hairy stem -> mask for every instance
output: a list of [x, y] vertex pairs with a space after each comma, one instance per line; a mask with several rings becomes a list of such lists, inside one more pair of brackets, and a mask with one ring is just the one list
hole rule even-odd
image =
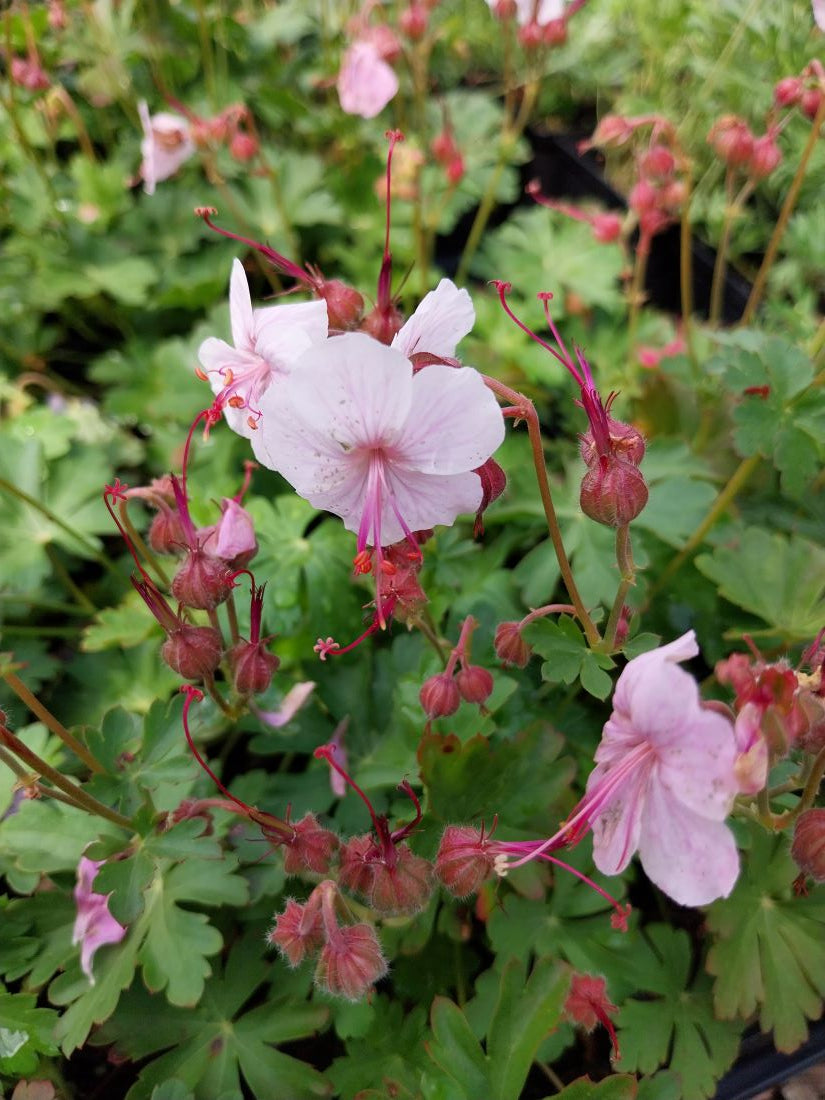
[[617, 635], [626, 596], [629, 589], [635, 582], [636, 567], [633, 560], [629, 524], [617, 528], [616, 535], [616, 556], [619, 569], [620, 580], [604, 633], [604, 647], [607, 652], [612, 652], [615, 648]]
[[47, 726], [93, 773], [102, 774], [105, 770], [84, 744], [72, 735], [65, 727], [40, 701], [16, 675], [12, 670], [5, 670], [2, 675], [8, 685], [35, 716]]

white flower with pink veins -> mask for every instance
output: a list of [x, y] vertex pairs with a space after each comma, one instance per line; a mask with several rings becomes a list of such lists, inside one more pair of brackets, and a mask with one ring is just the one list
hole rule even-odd
[[[358, 553], [374, 547], [378, 566], [382, 563], [381, 548], [439, 524], [451, 525], [459, 515], [477, 511], [482, 499], [481, 480], [474, 471], [491, 456], [504, 439], [504, 420], [498, 403], [478, 371], [435, 363], [417, 370], [399, 347], [389, 347], [360, 332], [338, 336], [308, 350], [284, 384], [263, 396], [261, 430], [252, 437], [253, 448], [260, 463], [281, 473], [312, 506], [340, 515], [346, 527], [357, 534]], [[427, 339], [415, 340], [415, 314], [396, 337], [400, 345], [430, 350]], [[438, 351], [443, 355], [455, 351], [455, 341], [438, 339]], [[446, 293], [461, 294], [450, 283]]]
[[138, 110], [143, 132], [141, 144], [142, 162], [140, 172], [146, 194], [153, 195], [157, 183], [174, 175], [185, 161], [195, 153], [195, 145], [191, 137], [189, 122], [185, 117], [169, 112], [159, 112], [151, 116], [146, 101], [139, 101]]
[[261, 416], [261, 403], [265, 393], [286, 378], [300, 358], [312, 345], [322, 343], [328, 336], [327, 304], [322, 300], [277, 305], [253, 310], [246, 275], [239, 259], [234, 259], [230, 284], [230, 316], [233, 345], [212, 336], [200, 345], [198, 356], [229, 426], [239, 434], [248, 438], [256, 434]]

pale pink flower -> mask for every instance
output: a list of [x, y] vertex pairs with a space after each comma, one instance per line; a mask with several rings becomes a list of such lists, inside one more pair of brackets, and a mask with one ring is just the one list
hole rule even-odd
[[255, 710], [257, 717], [273, 728], [280, 728], [288, 724], [299, 710], [306, 704], [316, 685], [313, 681], [296, 683], [287, 693], [282, 700], [280, 705], [276, 710], [270, 711]]
[[458, 289], [450, 279], [442, 279], [436, 288], [424, 297], [414, 312], [394, 337], [391, 346], [399, 350], [410, 359], [417, 355], [435, 359], [453, 360], [458, 342], [471, 331], [475, 320], [475, 312], [469, 293], [464, 289]]
[[[549, 23], [563, 18], [565, 6], [564, 0], [516, 0], [516, 18], [521, 27], [535, 22], [540, 26], [544, 26]], [[487, 0], [489, 7], [495, 10], [500, 0]]]
[[825, 32], [825, 0], [812, 0], [813, 16], [816, 24], [821, 31]]
[[229, 426], [240, 435], [250, 437], [255, 433], [260, 415], [260, 401], [270, 386], [286, 377], [298, 359], [312, 344], [326, 340], [328, 333], [327, 309], [324, 301], [282, 304], [253, 310], [246, 275], [240, 260], [234, 259], [230, 282], [230, 316], [233, 345], [214, 337], [207, 338], [199, 347], [199, 359], [207, 374], [218, 404], [222, 407]]
[[735, 768], [741, 794], [757, 794], [766, 784], [769, 767], [769, 753], [767, 741], [762, 733], [761, 725], [765, 710], [755, 702], [748, 702], [742, 708], [736, 718], [734, 728], [736, 744], [738, 752]]
[[208, 555], [230, 561], [234, 561], [243, 557], [242, 565], [248, 563], [257, 551], [258, 547], [252, 518], [239, 502], [233, 498], [224, 498], [221, 505], [222, 517], [217, 524], [209, 528], [200, 529], [198, 533], [200, 544]]
[[383, 60], [376, 46], [368, 41], [361, 40], [354, 43], [345, 51], [337, 82], [337, 87], [341, 108], [347, 113], [370, 119], [378, 115], [396, 94], [399, 86], [397, 76], [387, 62]]
[[74, 891], [77, 913], [73, 931], [72, 944], [81, 944], [81, 967], [93, 986], [95, 981], [92, 969], [93, 957], [100, 946], [119, 943], [128, 931], [109, 912], [108, 903], [109, 895], [95, 893], [91, 887], [103, 862], [91, 860], [82, 855], [77, 868], [77, 884]]
[[141, 144], [142, 162], [140, 172], [146, 194], [154, 194], [156, 184], [174, 175], [185, 161], [195, 153], [195, 145], [191, 136], [190, 124], [186, 118], [170, 112], [159, 112], [151, 116], [145, 100], [137, 104], [144, 135]]
[[622, 873], [637, 850], [647, 876], [680, 905], [699, 906], [729, 894], [739, 874], [739, 857], [733, 834], [724, 822], [741, 787], [736, 765], [739, 751], [730, 719], [701, 703], [696, 681], [677, 664], [699, 653], [693, 630], [675, 641], [631, 660], [617, 680], [612, 711], [595, 756], [597, 766], [588, 779], [585, 796], [559, 831], [545, 842], [497, 842], [499, 872], [536, 858], [554, 859], [548, 853], [575, 841], [592, 828], [594, 861], [601, 873], [612, 875]]
[[281, 473], [312, 506], [340, 515], [348, 529], [357, 533], [359, 555], [369, 545], [379, 550], [406, 537], [416, 545], [412, 532], [453, 523], [458, 515], [476, 511], [482, 499], [482, 485], [475, 471], [498, 448], [504, 437], [504, 421], [497, 401], [476, 370], [433, 364], [416, 372], [408, 357], [360, 332], [342, 335], [310, 349], [278, 391], [276, 400], [264, 396], [262, 429], [251, 440], [259, 462]]

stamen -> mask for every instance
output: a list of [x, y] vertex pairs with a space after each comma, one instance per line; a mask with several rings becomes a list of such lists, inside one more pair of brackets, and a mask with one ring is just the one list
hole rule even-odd
[[511, 283], [501, 280], [490, 280], [491, 285], [495, 286], [498, 292], [501, 304], [504, 310], [514, 323], [532, 339], [548, 351], [569, 370], [576, 376], [575, 370], [567, 360], [554, 348], [536, 334], [518, 318], [509, 306], [506, 300], [506, 295], [511, 288]]
[[353, 560], [353, 567], [356, 575], [362, 575], [369, 574], [372, 570], [372, 552], [366, 548], [358, 551]]
[[304, 270], [269, 247], [244, 236], [235, 233], [217, 226], [211, 219], [217, 213], [217, 209], [213, 207], [196, 207], [194, 213], [203, 220], [208, 227], [220, 235], [247, 245], [261, 254], [284, 273], [300, 281], [310, 287], [314, 287], [313, 280]]
[[328, 763], [360, 797], [367, 808], [376, 832], [379, 837], [386, 831], [386, 825], [382, 826], [379, 818], [366, 794], [341, 765], [334, 759], [336, 750], [333, 742], [317, 747], [314, 751], [314, 756], [319, 759], [325, 759]]
[[580, 386], [584, 386], [588, 375], [581, 376], [576, 369], [571, 357], [550, 313], [549, 304], [553, 297], [552, 292], [538, 292], [537, 297], [542, 303], [546, 320], [555, 340], [563, 354], [561, 360]]

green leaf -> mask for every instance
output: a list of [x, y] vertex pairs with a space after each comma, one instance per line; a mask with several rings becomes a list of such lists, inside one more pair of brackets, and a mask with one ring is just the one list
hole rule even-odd
[[3, 990], [0, 994], [0, 1074], [12, 1077], [25, 1076], [37, 1070], [41, 1054], [53, 1055], [58, 1052], [53, 1036], [57, 1015], [53, 1010], [36, 1007], [37, 997], [26, 993], [10, 993]]
[[700, 1100], [713, 1094], [716, 1081], [733, 1062], [739, 1047], [740, 1027], [718, 1020], [714, 1013], [709, 981], [702, 974], [691, 984], [689, 980], [692, 967], [690, 943], [686, 933], [663, 925], [651, 924], [639, 935], [630, 963], [633, 979], [639, 994], [647, 994], [646, 999], [629, 999], [620, 1008], [617, 1023], [622, 1056], [616, 1068], [650, 1074], [666, 1063], [681, 1080], [683, 1100]]
[[589, 1077], [580, 1078], [566, 1086], [561, 1092], [556, 1093], [552, 1100], [636, 1100], [638, 1083], [635, 1077], [624, 1075], [613, 1075], [597, 1083], [592, 1082]]
[[525, 984], [523, 967], [517, 960], [511, 960], [503, 970], [499, 998], [487, 1039], [487, 1052], [490, 1063], [489, 1075], [492, 1095], [501, 1100], [518, 1100], [537, 1051], [544, 1038], [559, 1025], [569, 985], [569, 976], [555, 960], [544, 959], [537, 962]]
[[488, 1061], [472, 1031], [463, 1012], [449, 998], [435, 997], [431, 1011], [431, 1023], [434, 1039], [428, 1046], [428, 1053], [438, 1067], [461, 1087], [468, 1100], [492, 1093]]
[[557, 622], [542, 618], [528, 625], [523, 632], [525, 640], [546, 660], [541, 669], [543, 678], [551, 682], [573, 683], [578, 678], [586, 691], [600, 699], [605, 699], [612, 689], [612, 681], [606, 670], [612, 668], [614, 663], [608, 655], [595, 653], [591, 651], [582, 632], [573, 620], [566, 616], [561, 616]]
[[820, 1017], [825, 989], [825, 951], [821, 931], [825, 915], [825, 891], [818, 887], [807, 896], [795, 896], [791, 886], [798, 871], [789, 855], [787, 839], [783, 835], [772, 836], [754, 828], [751, 850], [739, 881], [730, 897], [713, 903], [708, 912], [708, 927], [716, 938], [707, 958], [707, 969], [715, 976], [714, 1001], [718, 1014], [727, 1020], [739, 1016], [746, 1018], [759, 1010], [761, 1027], [766, 1031], [772, 1028], [778, 1050], [792, 1051], [807, 1038], [807, 1020]]
[[738, 606], [760, 617], [787, 639], [808, 639], [816, 634], [825, 619], [825, 549], [798, 535], [786, 536], [755, 527], [740, 529], [734, 540], [696, 558], [696, 566], [703, 574], [718, 584], [721, 595]]

